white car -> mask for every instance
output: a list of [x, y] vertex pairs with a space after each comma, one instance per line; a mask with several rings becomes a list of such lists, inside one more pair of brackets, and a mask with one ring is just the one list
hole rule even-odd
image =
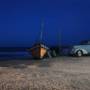
[[70, 49], [70, 54], [73, 55], [75, 55], [79, 57], [81, 56], [90, 54], [90, 41], [84, 41], [79, 45], [77, 45], [73, 46], [71, 50]]

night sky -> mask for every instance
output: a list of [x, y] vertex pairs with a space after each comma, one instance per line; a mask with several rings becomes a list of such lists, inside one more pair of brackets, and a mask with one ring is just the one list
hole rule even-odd
[[43, 39], [43, 43], [47, 44], [45, 45], [50, 45], [50, 46], [59, 44], [66, 45], [78, 44], [81, 40], [90, 40], [90, 0], [20, 0], [0, 0], [0, 46], [31, 46], [35, 43], [39, 41], [40, 37], [40, 29], [42, 19], [44, 23]]

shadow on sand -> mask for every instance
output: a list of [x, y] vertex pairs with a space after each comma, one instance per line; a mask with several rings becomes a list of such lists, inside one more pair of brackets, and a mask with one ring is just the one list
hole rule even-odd
[[20, 69], [24, 69], [28, 67], [29, 66], [33, 66], [34, 65], [38, 67], [50, 67], [50, 61], [47, 59], [40, 60], [32, 59], [32, 57], [30, 56], [25, 56], [13, 55], [9, 55], [5, 54], [7, 55], [0, 55], [0, 67], [7, 67]]

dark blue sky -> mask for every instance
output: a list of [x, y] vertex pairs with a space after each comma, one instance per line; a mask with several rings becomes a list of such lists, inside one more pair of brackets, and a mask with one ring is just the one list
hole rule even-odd
[[[79, 41], [89, 39], [90, 41], [90, 0], [20, 0], [0, 0], [0, 46], [30, 46], [34, 43], [39, 40], [40, 31], [40, 27], [41, 19], [44, 18], [44, 23], [45, 23], [44, 27], [43, 42], [47, 44], [48, 45], [53, 45], [59, 43], [67, 45], [68, 44], [77, 44]], [[58, 35], [60, 39], [58, 41]]]

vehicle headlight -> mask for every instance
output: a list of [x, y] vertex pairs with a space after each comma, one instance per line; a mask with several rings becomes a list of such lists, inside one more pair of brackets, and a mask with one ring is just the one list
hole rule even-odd
[[72, 52], [76, 50], [74, 49], [73, 47]]
[[73, 54], [75, 52], [75, 48], [72, 48], [71, 50], [71, 54]]

